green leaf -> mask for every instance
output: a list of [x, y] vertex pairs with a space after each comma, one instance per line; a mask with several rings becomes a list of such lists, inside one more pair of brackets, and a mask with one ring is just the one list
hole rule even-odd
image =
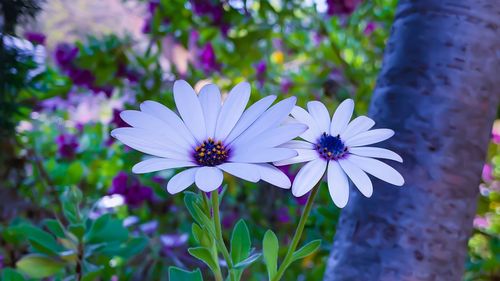
[[128, 231], [123, 225], [121, 220], [111, 218], [110, 214], [107, 214], [100, 217], [92, 223], [90, 229], [85, 235], [84, 240], [90, 243], [117, 242], [125, 242], [128, 238]]
[[56, 253], [65, 249], [59, 245], [53, 236], [49, 233], [39, 228], [29, 224], [22, 223], [20, 224], [9, 228], [9, 232], [27, 238], [32, 246], [38, 251], [50, 255], [58, 255]]
[[268, 230], [265, 234], [263, 240], [263, 251], [264, 259], [267, 269], [269, 280], [273, 279], [277, 272], [277, 266], [279, 247], [279, 242], [277, 237], [272, 230]]
[[61, 262], [46, 256], [35, 254], [31, 254], [24, 257], [16, 263], [16, 267], [21, 271], [29, 276], [33, 278], [44, 278], [52, 276], [60, 271], [64, 268], [64, 263]]
[[198, 247], [194, 248], [189, 248], [188, 251], [192, 256], [202, 261], [209, 266], [209, 267], [214, 273], [217, 269], [217, 262], [219, 261], [215, 261], [214, 258], [211, 253], [210, 250], [204, 247]]
[[231, 238], [231, 257], [234, 264], [236, 264], [244, 260], [248, 257], [250, 253], [251, 245], [250, 234], [247, 226], [246, 225], [245, 221], [241, 219], [235, 226]]
[[84, 224], [80, 223], [78, 224], [71, 224], [69, 227], [69, 231], [75, 235], [79, 240], [81, 240], [85, 233], [85, 228]]
[[83, 275], [85, 276], [82, 277], [82, 281], [93, 281], [100, 280], [99, 278], [104, 267], [102, 267], [95, 270], [94, 270]]
[[204, 223], [203, 219], [202, 218], [196, 211], [194, 206], [199, 205], [201, 201], [198, 195], [192, 192], [185, 192], [184, 199], [184, 201], [189, 213], [198, 224], [203, 225]]
[[45, 219], [43, 223], [48, 230], [54, 235], [57, 237], [61, 238], [65, 237], [64, 230], [64, 229], [59, 221], [54, 219]]
[[5, 268], [2, 272], [1, 278], [0, 278], [1, 280], [12, 281], [25, 281], [25, 278], [19, 273], [13, 269], [11, 268]]
[[302, 247], [298, 250], [293, 253], [291, 262], [301, 259], [311, 254], [317, 250], [320, 246], [321, 245], [321, 241], [319, 238], [318, 240], [314, 240], [308, 243]]
[[255, 253], [250, 256], [242, 261], [234, 265], [234, 269], [244, 269], [259, 259], [262, 255], [261, 253]]
[[202, 275], [200, 269], [197, 269], [193, 271], [186, 271], [180, 268], [171, 266], [170, 268], [169, 266], [169, 281], [203, 281]]

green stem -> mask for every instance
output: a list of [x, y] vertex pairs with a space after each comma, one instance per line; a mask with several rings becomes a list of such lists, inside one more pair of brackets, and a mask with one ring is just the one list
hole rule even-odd
[[306, 223], [312, 207], [315, 198], [319, 189], [320, 182], [312, 190], [312, 191], [303, 210], [299, 223], [285, 257], [272, 281], [279, 281], [283, 275], [288, 266], [290, 265], [292, 257], [299, 243]]
[[215, 226], [216, 235], [216, 239], [218, 240], [220, 247], [219, 247], [226, 262], [228, 267], [228, 275], [230, 276], [230, 280], [233, 281], [234, 279], [232, 274], [231, 273], [233, 266], [231, 258], [228, 250], [223, 239], [221, 226], [219, 208], [219, 201], [218, 190], [216, 190], [211, 193], [212, 206], [214, 222]]

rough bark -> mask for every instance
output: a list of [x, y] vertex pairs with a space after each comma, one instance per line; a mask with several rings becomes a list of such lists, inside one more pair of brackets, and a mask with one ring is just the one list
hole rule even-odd
[[370, 114], [380, 127], [393, 128], [396, 132], [395, 137], [383, 145], [402, 154], [405, 163], [394, 166], [405, 176], [406, 184], [401, 189], [379, 181], [374, 181], [374, 196], [368, 200], [352, 189], [349, 203], [342, 213], [324, 280], [369, 280], [441, 280], [450, 281], [462, 279], [467, 251], [467, 241], [471, 232], [482, 168], [492, 125], [500, 98], [500, 2], [496, 0], [419, 0], [400, 0], [390, 38], [387, 44], [384, 62], [371, 103]]

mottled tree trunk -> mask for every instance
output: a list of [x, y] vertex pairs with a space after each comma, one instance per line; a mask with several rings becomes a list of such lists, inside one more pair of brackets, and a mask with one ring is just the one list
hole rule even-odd
[[402, 189], [376, 180], [373, 198], [367, 199], [353, 191], [349, 204], [342, 213], [325, 276], [326, 281], [341, 280], [366, 281], [438, 280], [451, 281], [462, 279], [467, 251], [467, 241], [471, 232], [482, 168], [492, 125], [500, 98], [500, 0], [400, 0], [390, 39], [387, 44], [383, 67], [373, 96], [370, 113], [379, 126], [396, 130], [396, 136], [384, 144], [402, 155], [405, 163], [394, 166], [405, 176], [406, 184]]

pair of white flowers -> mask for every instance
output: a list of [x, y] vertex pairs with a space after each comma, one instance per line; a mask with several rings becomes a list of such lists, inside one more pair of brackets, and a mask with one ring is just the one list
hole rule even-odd
[[[311, 190], [323, 177], [326, 171], [329, 191], [334, 203], [341, 208], [347, 204], [349, 195], [349, 178], [364, 196], [371, 197], [373, 190], [372, 183], [367, 173], [389, 183], [400, 186], [404, 184], [404, 179], [394, 168], [374, 158], [388, 159], [402, 162], [402, 158], [391, 150], [367, 146], [390, 138], [395, 133], [389, 129], [371, 129], [376, 123], [368, 117], [360, 116], [350, 122], [355, 104], [349, 99], [341, 103], [332, 118], [324, 105], [318, 101], [312, 101], [307, 104], [307, 111], [295, 105], [297, 98], [291, 97], [272, 105], [277, 96], [268, 96], [246, 108], [250, 95], [250, 85], [245, 82], [236, 85], [229, 93], [222, 105], [220, 90], [212, 83], [203, 87], [198, 95], [187, 82], [180, 80], [175, 82], [173, 89], [174, 99], [179, 115], [161, 104], [153, 101], [145, 101], [140, 106], [140, 111], [128, 110], [121, 112], [121, 118], [132, 127], [116, 128], [111, 135], [130, 147], [152, 156], [131, 168], [134, 173], [145, 173], [176, 168], [187, 168], [171, 178], [167, 185], [167, 191], [173, 194], [183, 191], [194, 183], [201, 191], [210, 192], [221, 186], [224, 172], [251, 182], [265, 181], [281, 188], [291, 188], [294, 196], [302, 196]], [[309, 162], [301, 168], [292, 184], [287, 176], [275, 166], [291, 164]]]

